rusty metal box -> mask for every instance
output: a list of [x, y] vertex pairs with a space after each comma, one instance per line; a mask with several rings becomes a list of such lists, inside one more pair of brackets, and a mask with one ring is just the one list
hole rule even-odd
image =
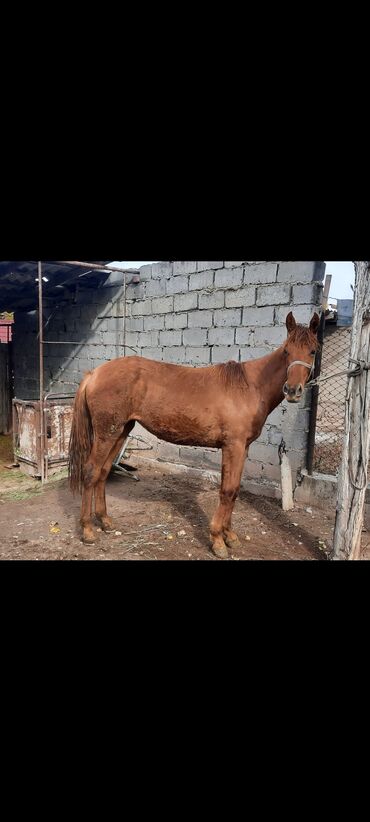
[[60, 398], [46, 398], [43, 404], [44, 424], [44, 435], [41, 437], [41, 425], [40, 402], [13, 399], [13, 439], [14, 461], [18, 463], [23, 472], [38, 478], [42, 476], [42, 460], [44, 460], [44, 472], [45, 480], [68, 464], [68, 452], [73, 410], [73, 396]]

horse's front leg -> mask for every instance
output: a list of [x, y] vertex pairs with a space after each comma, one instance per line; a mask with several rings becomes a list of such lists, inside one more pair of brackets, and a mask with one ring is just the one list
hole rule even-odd
[[212, 549], [216, 556], [223, 558], [228, 558], [228, 553], [225, 542], [230, 547], [236, 547], [239, 543], [237, 535], [230, 530], [232, 513], [239, 490], [242, 472], [246, 455], [245, 442], [237, 442], [230, 445], [226, 445], [222, 450], [222, 474], [220, 494], [220, 503], [213, 517], [211, 524], [210, 533]]
[[[224, 541], [229, 548], [234, 549], [240, 547], [241, 543], [238, 536], [235, 531], [232, 530], [232, 516], [235, 503], [235, 499], [230, 507], [228, 515], [225, 518], [223, 528], [223, 533]], [[244, 453], [244, 458], [242, 467], [241, 472], [242, 473], [245, 460], [247, 459], [248, 453], [248, 449], [247, 447]], [[240, 474], [239, 482], [239, 486], [238, 490], [239, 492], [241, 475]]]

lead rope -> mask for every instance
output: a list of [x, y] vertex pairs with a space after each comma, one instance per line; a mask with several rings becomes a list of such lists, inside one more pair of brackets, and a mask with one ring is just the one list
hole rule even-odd
[[[355, 368], [340, 371], [325, 377], [321, 376], [307, 382], [305, 387], [312, 387], [326, 381], [339, 376], [346, 375], [349, 377], [356, 377], [360, 376], [366, 371], [370, 371], [370, 363], [363, 360], [355, 360], [350, 358], [348, 361], [355, 364]], [[361, 468], [364, 479], [361, 485], [357, 485], [353, 475], [353, 467], [350, 460], [348, 465], [349, 477], [352, 487], [356, 490], [361, 491], [365, 489], [367, 485], [367, 474], [365, 468], [365, 453], [364, 442], [365, 438], [363, 413], [361, 414], [360, 429], [361, 459], [358, 466], [357, 471]], [[349, 400], [346, 400], [346, 416], [347, 428], [349, 423]], [[311, 374], [313, 369], [312, 366]]]
[[321, 384], [320, 383], [342, 375], [347, 375], [348, 377], [352, 377], [361, 376], [364, 371], [370, 370], [370, 364], [363, 360], [355, 360], [351, 359], [348, 361], [356, 364], [355, 369], [349, 369], [340, 371], [325, 377], [321, 376], [307, 382], [305, 387], [310, 387]]

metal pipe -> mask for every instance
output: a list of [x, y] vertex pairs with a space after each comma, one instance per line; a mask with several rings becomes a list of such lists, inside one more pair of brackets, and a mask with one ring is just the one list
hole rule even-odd
[[55, 393], [51, 392], [47, 394], [46, 394], [44, 399], [46, 400], [44, 401], [51, 399], [49, 398], [56, 399], [73, 399], [75, 396], [75, 394], [67, 393]]
[[[43, 343], [45, 345], [67, 345], [82, 346], [86, 344], [90, 346], [109, 347], [110, 344], [100, 343], [92, 343], [88, 339], [77, 342], [75, 341], [50, 341], [44, 340]], [[128, 346], [125, 342], [125, 347], [136, 352], [137, 354], [137, 349], [131, 346]]]
[[123, 350], [124, 358], [126, 355], [126, 286], [127, 288], [126, 271], [124, 274], [124, 300], [123, 321], [123, 326], [124, 324], [123, 333]]
[[40, 372], [39, 377], [39, 391], [40, 413], [40, 444], [41, 466], [41, 482], [44, 483], [45, 479], [44, 445], [44, 405], [43, 401], [44, 387], [44, 368], [43, 345], [43, 300], [42, 277], [42, 264], [40, 260], [38, 263], [38, 278], [39, 330], [39, 368]]
[[55, 264], [62, 265], [74, 266], [91, 270], [95, 270], [101, 273], [105, 273], [107, 271], [117, 272], [122, 274], [123, 272], [128, 273], [139, 273], [140, 269], [133, 269], [135, 268], [125, 269], [119, 268], [107, 265], [103, 266], [100, 266], [96, 264], [76, 261], [55, 261]]
[[[313, 472], [313, 466], [315, 443], [318, 403], [319, 393], [320, 389], [318, 385], [314, 385], [312, 389], [311, 409], [310, 414], [308, 439], [307, 450], [307, 473], [311, 476]], [[324, 338], [325, 324], [325, 312], [322, 311], [318, 333], [318, 340], [320, 346], [315, 359], [315, 367], [313, 377], [314, 380], [321, 374], [322, 348]]]

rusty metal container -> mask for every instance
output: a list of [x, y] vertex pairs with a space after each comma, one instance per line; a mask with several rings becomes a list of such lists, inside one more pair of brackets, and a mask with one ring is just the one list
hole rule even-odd
[[45, 480], [68, 465], [68, 451], [73, 409], [73, 395], [48, 397], [43, 402], [44, 426], [44, 437], [41, 436], [41, 424], [40, 401], [13, 399], [13, 438], [14, 462], [19, 463], [20, 469], [25, 473], [38, 478], [42, 477], [42, 460], [44, 460], [44, 472]]

